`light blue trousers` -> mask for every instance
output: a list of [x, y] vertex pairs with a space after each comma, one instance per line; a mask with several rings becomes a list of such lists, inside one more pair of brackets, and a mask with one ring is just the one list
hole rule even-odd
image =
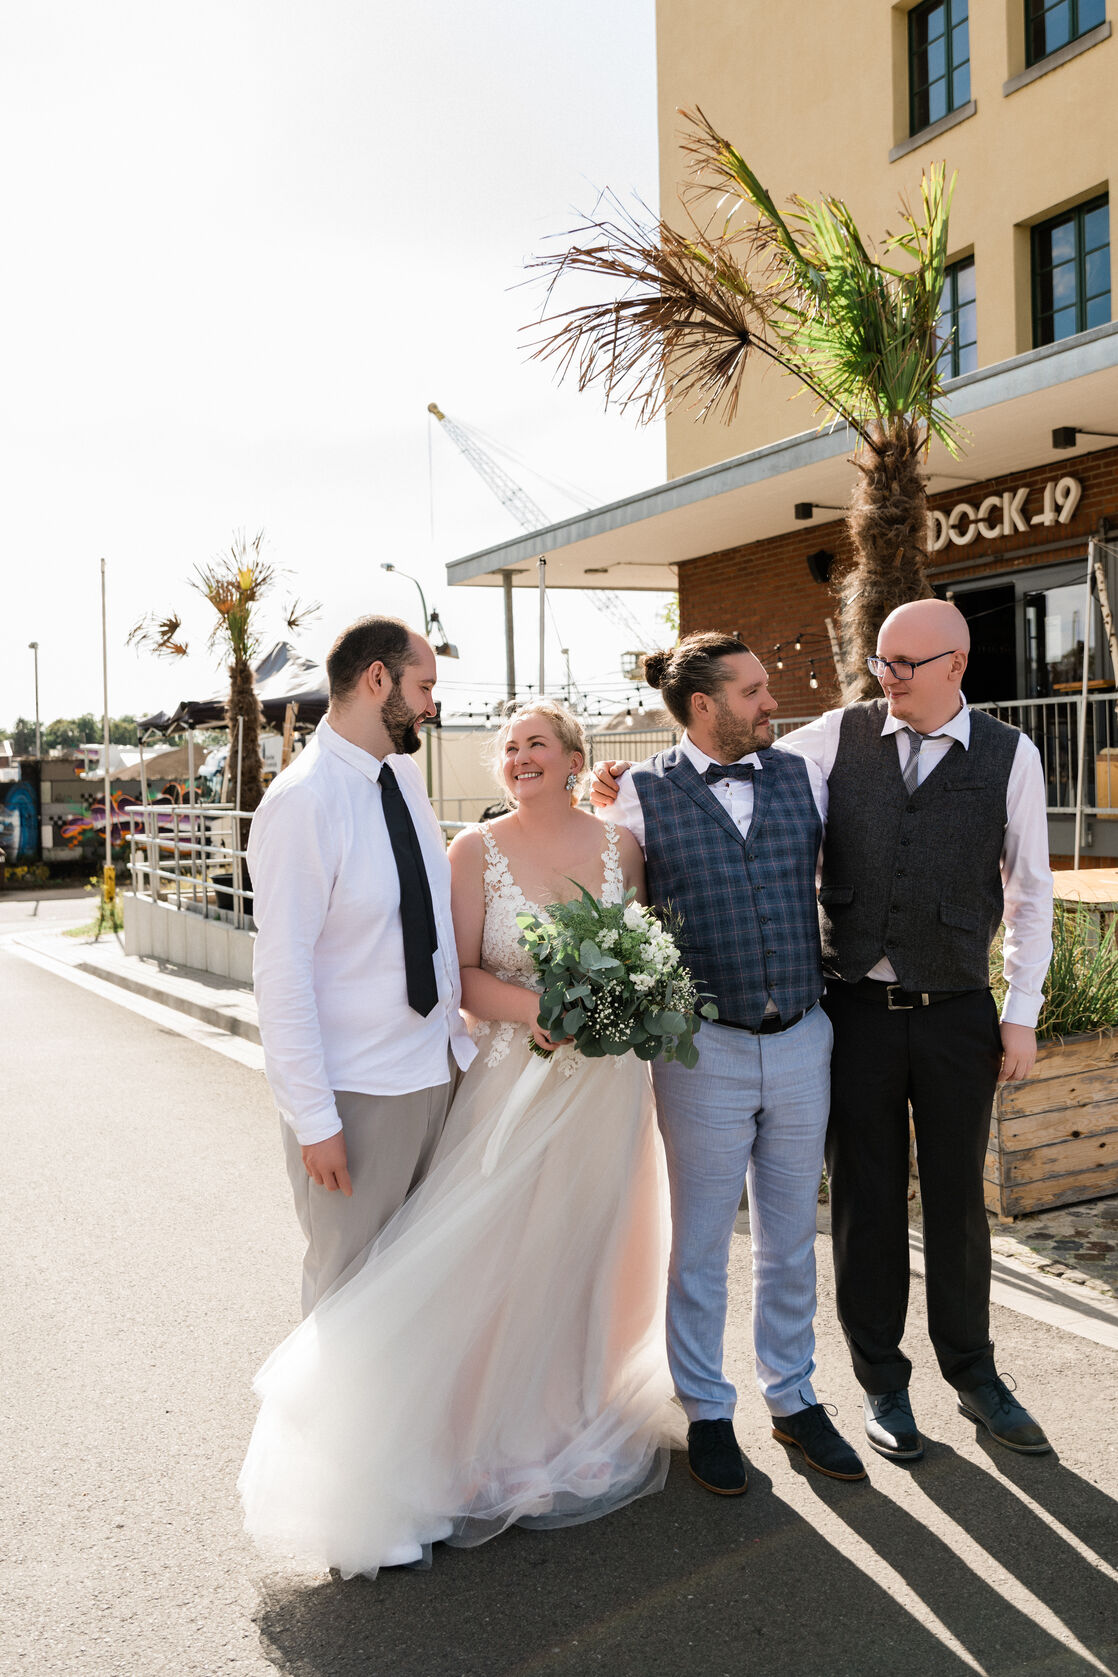
[[653, 1075], [670, 1183], [673, 1228], [667, 1308], [668, 1358], [676, 1390], [689, 1420], [731, 1417], [737, 1394], [722, 1368], [730, 1242], [744, 1184], [748, 1184], [753, 1267], [753, 1332], [758, 1383], [771, 1415], [786, 1415], [813, 1403], [816, 1210], [828, 1113], [832, 1025], [819, 1006], [787, 1032], [758, 1036], [715, 1024], [704, 1024], [697, 1040], [701, 1058], [694, 1070], [655, 1061]]

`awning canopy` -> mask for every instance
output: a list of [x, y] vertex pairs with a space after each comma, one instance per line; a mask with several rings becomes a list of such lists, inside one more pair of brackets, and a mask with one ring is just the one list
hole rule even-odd
[[[846, 507], [851, 493], [853, 435], [845, 428], [802, 433], [460, 559], [446, 565], [452, 585], [499, 586], [508, 572], [515, 587], [537, 587], [537, 557], [545, 555], [547, 588], [676, 589], [679, 563], [782, 534], [795, 527], [793, 505], [810, 501], [826, 507]], [[931, 494], [1048, 464], [1070, 470], [1073, 457], [1114, 446], [1113, 438], [1080, 436], [1072, 453], [1052, 448], [1052, 430], [1062, 427], [1118, 432], [1118, 322], [1114, 322], [947, 382], [947, 408], [970, 432], [960, 459], [952, 459], [938, 443], [931, 448], [928, 468]], [[817, 523], [825, 524], [836, 515], [823, 511]]]
[[[322, 667], [297, 652], [289, 643], [279, 642], [254, 666], [256, 689], [266, 723], [282, 728], [288, 704], [298, 703], [297, 727], [316, 726], [325, 713], [329, 702], [326, 672]], [[137, 723], [140, 732], [176, 733], [192, 728], [225, 727], [227, 695], [225, 691], [206, 699], [181, 702], [171, 715], [161, 711]]]

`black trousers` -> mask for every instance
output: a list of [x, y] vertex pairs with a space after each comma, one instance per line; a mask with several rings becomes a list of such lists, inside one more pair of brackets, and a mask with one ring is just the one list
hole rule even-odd
[[927, 1307], [930, 1338], [944, 1378], [956, 1388], [973, 1387], [996, 1372], [989, 1332], [990, 1244], [983, 1195], [983, 1165], [1002, 1050], [996, 1006], [989, 991], [964, 992], [924, 1008], [896, 1012], [859, 994], [861, 987], [830, 979], [824, 1004], [834, 1029], [831, 1106], [826, 1151], [830, 1188], [838, 1313], [859, 1382], [872, 1395], [908, 1387], [912, 1364], [901, 1350], [909, 1293], [908, 1207], [908, 1120], [911, 1101], [923, 1213]]

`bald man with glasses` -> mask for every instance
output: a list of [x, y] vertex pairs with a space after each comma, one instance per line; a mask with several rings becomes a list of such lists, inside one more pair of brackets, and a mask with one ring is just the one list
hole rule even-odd
[[[1043, 774], [1037, 749], [1021, 732], [968, 707], [960, 689], [970, 647], [966, 619], [947, 601], [925, 600], [902, 606], [884, 621], [870, 665], [884, 697], [830, 712], [778, 742], [817, 763], [828, 782], [829, 812], [819, 895], [828, 1011], [834, 1030], [831, 1108], [827, 1144], [838, 1311], [864, 1397], [866, 1436], [877, 1453], [901, 1463], [918, 1460], [924, 1449], [908, 1395], [911, 1364], [901, 1349], [908, 1299], [908, 1121], [911, 1102], [921, 1191], [929, 1332], [941, 1372], [958, 1393], [958, 1410], [1012, 1450], [1036, 1455], [1050, 1449], [1045, 1435], [998, 1372], [989, 1332], [990, 1248], [982, 1179], [995, 1085], [1027, 1076], [1035, 1059], [1035, 1030], [1051, 948], [1052, 893]], [[989, 949], [1003, 920], [1007, 995], [1000, 1021], [989, 987]]]

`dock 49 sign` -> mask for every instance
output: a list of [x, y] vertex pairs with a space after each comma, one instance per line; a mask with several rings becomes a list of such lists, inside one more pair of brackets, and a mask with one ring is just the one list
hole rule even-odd
[[1035, 497], [1030, 507], [1031, 488], [1027, 486], [987, 497], [977, 506], [967, 502], [959, 502], [947, 513], [938, 510], [930, 512], [931, 552], [941, 551], [950, 543], [966, 547], [979, 536], [991, 540], [1026, 531], [1035, 526], [1067, 525], [1073, 517], [1082, 494], [1080, 481], [1073, 477], [1065, 476], [1044, 484], [1041, 506], [1035, 511]]

